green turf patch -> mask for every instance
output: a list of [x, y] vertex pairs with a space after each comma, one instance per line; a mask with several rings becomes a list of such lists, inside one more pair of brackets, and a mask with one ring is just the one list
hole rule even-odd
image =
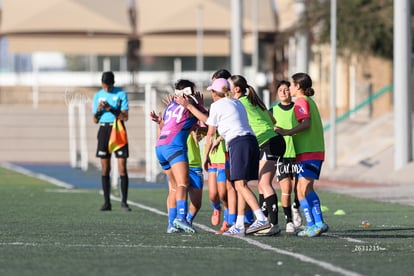
[[[166, 234], [167, 220], [165, 202], [167, 191], [155, 189], [148, 190], [130, 189], [131, 212], [122, 212], [119, 201], [112, 201], [113, 212], [98, 212], [103, 197], [95, 190], [74, 190], [67, 192], [43, 181], [0, 168], [0, 275], [226, 275], [377, 275], [407, 275], [414, 271], [412, 260], [414, 249], [414, 225], [413, 221], [414, 207], [383, 203], [320, 191], [319, 195], [324, 206], [328, 207], [323, 214], [331, 229], [327, 234], [316, 238], [301, 238], [284, 233], [277, 237], [260, 237], [248, 236], [245, 240], [215, 235], [212, 231], [218, 229], [210, 225], [211, 207], [205, 192], [203, 206], [195, 221], [198, 233], [194, 235], [182, 234]], [[285, 225], [282, 212], [278, 217], [283, 230]], [[370, 227], [362, 227], [363, 220], [370, 222]], [[345, 215], [335, 215], [336, 210], [343, 210]], [[136, 207], [135, 203], [146, 208]]]

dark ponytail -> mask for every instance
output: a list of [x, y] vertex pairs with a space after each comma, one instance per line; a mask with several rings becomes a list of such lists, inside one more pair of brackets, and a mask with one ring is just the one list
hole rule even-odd
[[310, 97], [314, 95], [315, 93], [314, 89], [312, 87], [312, 80], [308, 74], [304, 73], [297, 73], [293, 75], [292, 76], [293, 82], [298, 85], [303, 90], [305, 95]]
[[240, 87], [241, 91], [245, 91], [244, 93], [248, 92], [248, 94], [246, 95], [250, 103], [254, 106], [258, 106], [263, 110], [267, 110], [266, 106], [257, 94], [254, 88], [248, 84], [246, 79], [243, 76], [239, 75], [234, 75], [230, 77], [235, 87]]

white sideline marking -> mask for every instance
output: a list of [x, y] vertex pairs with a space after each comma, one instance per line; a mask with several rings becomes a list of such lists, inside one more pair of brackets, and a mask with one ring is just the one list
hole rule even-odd
[[1, 163], [0, 165], [4, 168], [16, 171], [27, 176], [34, 177], [39, 179], [44, 180], [50, 183], [63, 188], [70, 189], [74, 188], [74, 186], [59, 180], [40, 173], [35, 173], [22, 167], [8, 163]]
[[348, 237], [344, 237], [332, 234], [326, 233], [325, 233], [322, 235], [328, 236], [333, 238], [342, 239], [350, 242], [361, 243], [365, 243], [365, 241], [360, 240]]
[[[360, 276], [361, 274], [340, 267], [330, 263], [315, 259], [299, 253], [296, 253], [277, 248], [257, 241], [253, 239], [245, 237], [232, 237], [243, 240], [250, 244], [265, 250], [273, 251], [279, 254], [286, 255], [307, 263], [311, 263], [329, 271], [336, 272], [343, 275], [350, 276]], [[11, 169], [30, 176], [36, 177], [40, 179], [45, 180], [57, 186], [71, 189], [74, 186], [41, 174], [34, 173], [18, 166], [12, 165], [8, 163], [2, 163], [0, 165], [6, 168]], [[164, 216], [168, 216], [167, 213], [151, 207], [134, 202], [128, 200], [128, 204]], [[33, 246], [38, 245], [34, 243], [24, 243], [16, 242], [14, 243], [0, 243], [0, 245], [12, 245]], [[208, 232], [215, 232], [215, 230], [205, 225], [194, 223], [195, 226]], [[333, 235], [329, 235], [332, 237], [338, 238], [360, 243], [363, 241]], [[111, 199], [118, 201], [122, 201], [120, 198], [111, 195]], [[92, 245], [95, 246], [111, 246], [109, 245]], [[125, 247], [128, 245], [114, 245], [117, 246]], [[81, 245], [71, 245], [74, 246], [83, 246]], [[131, 245], [134, 246], [141, 246], [139, 245]]]
[[280, 254], [289, 256], [304, 262], [311, 263], [323, 268], [329, 271], [340, 273], [340, 274], [350, 276], [358, 276], [362, 274], [360, 274], [356, 272], [348, 270], [327, 262], [315, 259], [312, 258], [302, 254], [296, 253], [273, 247], [269, 245], [261, 243], [255, 240], [248, 238], [240, 238], [244, 240], [250, 244], [254, 245], [260, 248], [278, 253]]
[[43, 243], [11, 242], [0, 242], [0, 246], [29, 246], [33, 247], [46, 246], [53, 246], [76, 247], [90, 247], [113, 248], [146, 248], [169, 249], [201, 249], [224, 250], [245, 250], [245, 248], [235, 247], [222, 247], [202, 246], [204, 247], [198, 246], [173, 246], [159, 245], [159, 246], [139, 244], [63, 244], [58, 242], [56, 243]]
[[76, 189], [45, 189], [45, 192], [58, 193], [95, 193], [91, 191], [90, 190]]
[[[339, 273], [343, 275], [350, 276], [358, 276], [362, 274], [342, 268], [337, 266], [330, 263], [315, 259], [299, 253], [296, 253], [277, 248], [257, 241], [253, 239], [245, 237], [234, 237], [245, 241], [248, 243], [258, 247], [262, 249], [272, 251], [280, 254], [289, 256], [299, 260], [303, 262], [311, 263], [318, 266], [330, 271]], [[157, 209], [152, 208], [141, 204], [130, 201], [127, 201], [129, 205], [135, 206], [161, 215], [168, 216], [168, 214]], [[215, 232], [215, 230], [207, 226], [198, 223], [194, 223], [195, 226], [209, 232]], [[112, 196], [110, 197], [115, 200], [120, 201], [120, 198]], [[355, 240], [361, 242], [363, 241]]]

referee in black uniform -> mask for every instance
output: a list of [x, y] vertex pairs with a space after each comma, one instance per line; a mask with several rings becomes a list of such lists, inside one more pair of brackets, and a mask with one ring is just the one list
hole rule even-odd
[[[122, 88], [113, 86], [115, 82], [113, 72], [107, 71], [102, 74], [102, 88], [94, 95], [92, 111], [93, 115], [93, 119], [96, 124], [99, 124], [99, 128], [97, 138], [98, 141], [97, 146], [96, 157], [101, 158], [102, 176], [102, 187], [104, 195], [104, 203], [100, 210], [103, 211], [109, 211], [113, 209], [110, 202], [110, 187], [111, 155], [108, 150], [108, 145], [113, 123], [116, 117], [121, 120], [121, 122], [125, 128], [124, 121], [128, 121], [128, 114], [129, 106], [127, 94]], [[131, 210], [127, 203], [128, 187], [127, 159], [129, 156], [128, 144], [114, 152], [118, 165], [121, 182], [121, 194], [122, 198], [121, 203], [121, 208], [126, 211], [131, 211]]]

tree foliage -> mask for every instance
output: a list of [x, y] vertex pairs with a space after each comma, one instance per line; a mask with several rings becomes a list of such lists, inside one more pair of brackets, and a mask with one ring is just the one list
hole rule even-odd
[[[383, 57], [391, 60], [393, 56], [393, 0], [337, 0], [337, 47], [340, 54], [350, 53], [365, 54], [370, 54]], [[314, 30], [315, 43], [329, 43], [330, 39], [330, 0], [307, 0], [307, 13], [302, 23], [308, 28]]]

